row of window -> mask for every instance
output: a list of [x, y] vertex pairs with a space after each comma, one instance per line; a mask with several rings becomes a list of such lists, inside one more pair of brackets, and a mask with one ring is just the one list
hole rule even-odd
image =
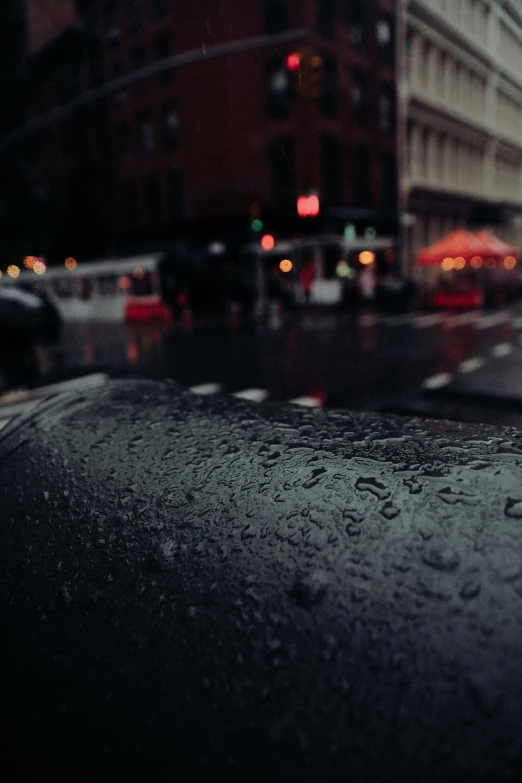
[[[393, 208], [396, 201], [396, 166], [394, 156], [390, 153], [384, 153], [379, 156], [380, 199], [375, 205], [372, 190], [372, 169], [375, 165], [374, 155], [367, 146], [358, 146], [353, 149], [351, 165], [353, 184], [354, 201], [359, 207], [382, 206]], [[269, 155], [271, 177], [272, 199], [275, 204], [288, 203], [294, 198], [296, 182], [295, 173], [295, 150], [293, 137], [279, 137], [270, 144]], [[342, 203], [342, 187], [343, 155], [340, 142], [336, 136], [325, 134], [321, 137], [321, 155], [323, 184], [321, 197], [326, 205], [335, 206]]]
[[493, 165], [494, 182], [486, 182], [485, 149], [477, 145], [413, 122], [408, 128], [407, 151], [408, 176], [415, 182], [421, 181], [446, 187], [455, 187], [462, 190], [470, 191], [474, 194], [488, 192], [490, 196], [493, 190], [497, 197], [507, 199], [520, 198], [522, 191], [522, 162], [499, 154], [494, 158]]
[[[341, 5], [335, 0], [316, 0], [316, 27], [323, 36], [330, 37], [334, 35], [336, 21], [347, 21], [349, 25], [350, 43], [354, 48], [362, 50], [370, 44], [370, 27], [367, 0], [346, 0], [342, 14], [340, 13]], [[394, 22], [391, 16], [380, 14], [375, 23], [374, 34], [380, 58], [385, 63], [393, 64], [395, 43], [394, 38]], [[288, 28], [288, 10], [286, 0], [265, 0], [265, 31], [270, 34], [281, 32]]]
[[161, 109], [159, 116], [148, 111], [141, 112], [137, 115], [135, 124], [128, 120], [121, 121], [116, 127], [116, 138], [115, 142], [116, 152], [121, 162], [125, 164], [130, 162], [135, 154], [137, 141], [140, 154], [146, 157], [154, 155], [159, 149], [172, 150], [179, 145], [179, 114], [174, 101], [167, 101]]
[[[291, 78], [282, 60], [278, 59], [267, 63], [267, 96], [268, 114], [270, 118], [279, 119], [289, 116], [292, 107], [293, 93]], [[363, 71], [355, 70], [352, 75], [351, 97], [352, 120], [355, 125], [365, 127], [371, 123], [373, 117], [371, 101], [371, 86], [369, 74]], [[377, 105], [378, 129], [385, 134], [393, 133], [395, 122], [395, 90], [393, 84], [382, 84], [379, 89]], [[337, 67], [333, 58], [325, 58], [324, 91], [320, 105], [323, 113], [327, 116], [336, 116], [338, 111], [338, 94]]]
[[423, 91], [429, 96], [445, 102], [460, 111], [464, 111], [480, 120], [484, 118], [485, 109], [486, 79], [467, 66], [455, 57], [414, 31], [409, 31], [407, 39], [408, 73], [412, 86]]
[[109, 37], [118, 31], [122, 22], [126, 24], [129, 32], [133, 33], [139, 31], [145, 22], [162, 20], [173, 7], [171, 0], [125, 0], [121, 2], [117, 0], [103, 0], [101, 6], [102, 14], [102, 23], [108, 33]]

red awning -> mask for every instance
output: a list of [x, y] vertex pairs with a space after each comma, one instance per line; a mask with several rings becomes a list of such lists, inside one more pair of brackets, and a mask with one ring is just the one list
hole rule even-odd
[[442, 239], [419, 252], [416, 259], [418, 265], [423, 266], [431, 266], [440, 264], [446, 258], [453, 258], [462, 257], [467, 261], [476, 256], [486, 256], [491, 255], [486, 244], [466, 229], [457, 229]]
[[518, 257], [518, 252], [517, 248], [501, 240], [486, 230], [482, 230], [475, 233], [475, 237], [488, 247], [488, 251], [489, 255], [502, 259], [508, 256]]

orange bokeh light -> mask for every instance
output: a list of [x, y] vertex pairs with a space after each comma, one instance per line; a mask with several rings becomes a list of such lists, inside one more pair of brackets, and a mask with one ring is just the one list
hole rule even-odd
[[289, 259], [284, 259], [279, 263], [279, 267], [282, 272], [287, 273], [291, 271], [293, 267], [293, 262]]
[[517, 262], [515, 257], [513, 256], [508, 256], [504, 258], [503, 264], [506, 269], [513, 269]]
[[441, 265], [442, 269], [445, 271], [450, 271], [454, 266], [454, 259], [451, 257], [447, 257], [442, 260]]
[[479, 256], [473, 256], [470, 260], [470, 264], [472, 268], [476, 269], [480, 268], [483, 264], [483, 259]]
[[461, 257], [456, 257], [454, 260], [454, 268], [458, 270], [460, 270], [464, 268], [466, 264], [466, 260], [463, 257], [459, 256]]
[[28, 269], [33, 269], [35, 264], [37, 263], [38, 259], [36, 256], [26, 256], [23, 261], [24, 266]]
[[375, 254], [371, 251], [364, 251], [359, 254], [359, 262], [364, 265], [372, 264], [375, 260]]
[[13, 278], [17, 278], [19, 276], [20, 272], [20, 268], [16, 265], [10, 264], [7, 268], [7, 275]]
[[67, 259], [66, 257], [64, 264], [67, 269], [72, 270], [76, 268], [77, 267], [77, 263], [76, 259], [72, 257], [68, 257]]
[[33, 265], [33, 270], [36, 274], [41, 275], [45, 273], [47, 268], [44, 262], [40, 261], [38, 261]]

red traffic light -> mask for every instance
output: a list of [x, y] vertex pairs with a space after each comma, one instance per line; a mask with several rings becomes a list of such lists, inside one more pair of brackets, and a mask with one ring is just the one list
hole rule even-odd
[[285, 64], [286, 68], [290, 71], [296, 71], [300, 69], [301, 65], [301, 56], [297, 53], [290, 53], [285, 59]]
[[308, 195], [302, 195], [297, 198], [297, 212], [300, 218], [315, 217], [319, 216], [320, 206], [320, 202], [317, 194], [312, 194]]

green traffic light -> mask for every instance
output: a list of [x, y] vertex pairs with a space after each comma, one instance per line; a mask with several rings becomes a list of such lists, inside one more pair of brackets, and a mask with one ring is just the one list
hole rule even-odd
[[259, 218], [258, 220], [257, 218], [252, 221], [251, 226], [252, 230], [256, 232], [260, 232], [263, 228], [263, 223]]

